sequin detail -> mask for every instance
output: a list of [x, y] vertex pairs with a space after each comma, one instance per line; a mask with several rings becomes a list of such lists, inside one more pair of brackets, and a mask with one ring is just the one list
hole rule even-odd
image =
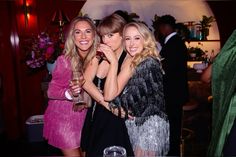
[[154, 152], [156, 156], [160, 156], [165, 155], [168, 153], [169, 149], [169, 125], [168, 121], [156, 115], [152, 116], [150, 116], [141, 126], [137, 125], [136, 126], [135, 120], [126, 120], [126, 125], [133, 149], [134, 151], [138, 148], [142, 150], [143, 150], [143, 155], [145, 156], [150, 152]]

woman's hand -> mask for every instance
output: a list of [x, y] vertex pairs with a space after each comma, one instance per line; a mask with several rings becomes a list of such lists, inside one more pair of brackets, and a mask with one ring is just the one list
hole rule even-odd
[[129, 114], [128, 113], [124, 111], [123, 107], [120, 107], [120, 112], [118, 108], [112, 108], [110, 111], [115, 115], [121, 118], [133, 120], [135, 118]]
[[104, 54], [109, 63], [112, 63], [110, 64], [114, 63], [118, 63], [118, 60], [114, 52], [111, 48], [110, 46], [104, 44], [100, 44], [98, 48], [100, 52], [101, 50]]
[[134, 119], [134, 117], [129, 114], [131, 112], [124, 110], [125, 109], [121, 106], [117, 106], [111, 102], [108, 106], [109, 106], [109, 110], [115, 115], [121, 118], [128, 119]]

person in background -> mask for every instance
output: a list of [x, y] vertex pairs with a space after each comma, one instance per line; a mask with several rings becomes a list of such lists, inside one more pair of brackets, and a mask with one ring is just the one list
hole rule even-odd
[[[117, 72], [119, 73], [121, 64], [126, 56], [126, 52], [123, 50], [122, 39], [122, 34], [123, 28], [126, 23], [124, 19], [120, 16], [116, 14], [112, 14], [102, 19], [99, 24], [97, 28], [98, 34], [100, 35], [102, 42], [98, 47], [98, 51], [102, 53], [96, 57], [94, 57], [85, 72], [84, 75], [86, 81], [83, 87], [89, 94], [94, 100], [91, 107], [88, 111], [85, 122], [82, 132], [81, 147], [83, 151], [85, 151], [87, 157], [103, 156], [103, 150], [107, 147], [115, 145], [117, 146], [121, 146], [125, 148], [128, 156], [133, 156], [133, 153], [124, 119], [122, 119], [116, 116], [109, 111], [108, 103], [104, 101], [103, 92], [104, 85], [110, 66], [108, 59], [104, 58], [103, 53], [107, 53], [114, 54], [119, 63], [118, 70]], [[77, 87], [75, 85], [72, 89], [76, 91]]]
[[110, 101], [110, 107], [112, 111], [118, 109], [127, 113], [126, 117], [132, 115], [131, 119], [126, 120], [126, 124], [135, 155], [136, 157], [157, 156], [165, 155], [168, 153], [169, 145], [169, 124], [165, 109], [165, 105], [163, 89], [163, 78], [162, 80], [163, 73], [159, 56], [156, 46], [155, 38], [147, 27], [143, 23], [137, 22], [131, 22], [125, 26], [123, 33], [123, 37], [125, 48], [129, 55], [128, 54], [122, 65], [119, 75], [117, 77], [118, 61], [114, 55], [110, 53], [104, 52], [110, 64], [110, 65], [105, 84], [104, 93], [104, 97], [106, 101]]
[[212, 64], [204, 71], [201, 77], [202, 81], [209, 83], [211, 82], [212, 90], [213, 102], [212, 109], [212, 134], [210, 142], [208, 149], [207, 156], [236, 156], [236, 151], [235, 147], [236, 143], [236, 119], [235, 121], [236, 113], [236, 54], [236, 29], [226, 42], [222, 49], [214, 59]]
[[123, 10], [117, 10], [113, 13], [116, 14], [122, 17], [126, 22], [127, 23], [132, 22], [132, 18], [128, 15], [128, 13]]
[[65, 43], [65, 48], [62, 55], [58, 57], [54, 71], [52, 73], [52, 78], [47, 92], [49, 100], [47, 108], [44, 115], [44, 121], [43, 136], [47, 139], [49, 144], [57, 148], [61, 149], [62, 153], [66, 156], [81, 156], [80, 148], [81, 132], [84, 122], [87, 110], [83, 105], [79, 112], [73, 111], [73, 102], [69, 100], [65, 97], [65, 92], [71, 89], [69, 85], [72, 78], [72, 71], [83, 70], [88, 66], [88, 64], [95, 54], [96, 52], [96, 46], [99, 39], [96, 33], [96, 29], [93, 23], [89, 18], [85, 17], [77, 17], [73, 19], [70, 25], [68, 36]]
[[175, 31], [176, 20], [173, 16], [169, 15], [162, 15], [159, 20], [159, 30], [160, 34], [164, 37], [164, 43], [160, 52], [161, 57], [163, 58], [162, 63], [165, 74], [163, 79], [164, 83], [164, 91], [167, 113], [170, 125], [170, 150], [168, 155], [172, 156], [176, 156], [180, 155], [180, 143], [181, 131], [182, 111], [182, 107], [188, 100], [188, 91], [187, 68], [187, 50], [186, 46], [184, 42], [181, 38]]

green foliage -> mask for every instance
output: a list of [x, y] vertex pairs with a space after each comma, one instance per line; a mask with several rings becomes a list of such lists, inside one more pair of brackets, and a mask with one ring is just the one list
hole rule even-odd
[[139, 19], [139, 15], [135, 13], [130, 13], [129, 15], [127, 11], [126, 13], [128, 14], [129, 20], [130, 21], [136, 21], [133, 19]]
[[137, 14], [133, 12], [131, 13], [126, 12], [128, 11], [122, 10], [115, 10], [117, 11], [113, 12], [123, 17], [128, 23], [131, 22], [140, 22], [144, 24], [148, 27], [148, 25], [143, 21], [139, 20], [140, 16]]
[[188, 59], [190, 60], [194, 59], [190, 56], [193, 54], [195, 54], [195, 58], [194, 56], [195, 59], [193, 60], [200, 60], [201, 61], [202, 59], [203, 61], [206, 56], [206, 54], [201, 48], [197, 47], [189, 47], [188, 50]]
[[155, 31], [156, 29], [157, 31], [158, 27], [160, 16], [159, 17], [156, 13], [154, 16], [154, 19], [152, 21], [152, 26]]
[[117, 10], [113, 13], [115, 13], [121, 16], [128, 22], [138, 21], [136, 20], [139, 19], [139, 15], [135, 13], [131, 12], [133, 13], [128, 13], [127, 11], [123, 10]]
[[200, 20], [200, 24], [202, 28], [202, 29], [211, 27], [211, 23], [214, 22], [215, 22], [215, 18], [212, 16], [206, 17], [208, 16], [203, 15], [202, 18], [202, 20]]

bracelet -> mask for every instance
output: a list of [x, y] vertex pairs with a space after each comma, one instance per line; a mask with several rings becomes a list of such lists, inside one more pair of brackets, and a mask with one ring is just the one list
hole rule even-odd
[[[121, 118], [121, 106], [119, 105], [114, 104], [113, 102], [110, 102], [108, 103], [109, 109], [113, 114], [113, 111], [117, 109], [118, 111], [118, 115], [117, 116]], [[128, 113], [127, 116], [128, 118]], [[125, 115], [125, 117], [126, 117], [126, 116]]]
[[108, 105], [110, 111], [112, 111], [112, 109], [114, 109], [118, 107], [117, 105], [112, 102], [109, 102]]

